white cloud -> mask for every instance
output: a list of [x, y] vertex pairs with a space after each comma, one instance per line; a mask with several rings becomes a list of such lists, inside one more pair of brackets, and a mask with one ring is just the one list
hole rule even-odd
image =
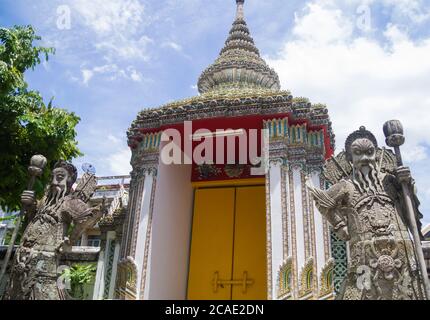
[[136, 82], [141, 82], [143, 81], [143, 77], [142, 74], [133, 68], [131, 68], [130, 70], [129, 68], [130, 74], [130, 79]]
[[338, 149], [342, 149], [346, 136], [361, 125], [365, 125], [376, 134], [383, 144], [382, 124], [387, 120], [398, 119], [404, 124], [407, 141], [404, 150], [410, 152], [410, 156], [404, 156], [411, 161], [424, 160], [427, 156], [423, 144], [430, 145], [430, 127], [428, 123], [428, 112], [430, 105], [429, 87], [430, 81], [430, 39], [415, 42], [397, 26], [392, 24], [387, 26], [384, 34], [385, 44], [371, 38], [355, 37], [349, 19], [329, 1], [314, 1], [297, 17], [293, 31], [294, 39], [287, 42], [277, 57], [267, 60], [278, 71], [283, 87], [292, 90], [293, 95], [309, 97], [312, 101], [327, 103], [336, 135]]
[[402, 154], [403, 160], [407, 163], [412, 163], [422, 161], [428, 158], [427, 150], [424, 146], [418, 145], [409, 145], [403, 150]]
[[[405, 24], [410, 26], [412, 24], [421, 24], [430, 20], [430, 7], [428, 4], [428, 0], [348, 0], [346, 5], [353, 6], [367, 5], [371, 9], [381, 6], [383, 7], [383, 15], [388, 14], [390, 22], [395, 22]], [[323, 2], [328, 3], [328, 2], [341, 4], [345, 4], [346, 1], [336, 0], [320, 0]], [[372, 9], [372, 15], [376, 14]]]
[[109, 168], [112, 173], [112, 175], [128, 175], [131, 171], [132, 169], [130, 163], [131, 156], [131, 152], [129, 148], [127, 147], [126, 147], [108, 156], [107, 160]]
[[171, 48], [172, 49], [178, 52], [182, 52], [183, 49], [182, 46], [175, 42], [171, 41], [168, 41], [164, 42], [162, 46], [165, 47]]
[[153, 43], [151, 39], [143, 33], [145, 26], [149, 24], [151, 18], [146, 13], [145, 7], [139, 0], [74, 0], [69, 2], [70, 7], [72, 8], [73, 28], [82, 32], [88, 32], [94, 37], [94, 47], [103, 53], [105, 58], [109, 61], [120, 58], [123, 59], [138, 59], [149, 60], [147, 49], [148, 44]]
[[94, 74], [95, 73], [91, 70], [87, 69], [83, 69], [82, 71], [81, 69], [82, 75], [82, 81], [84, 85], [88, 85], [89, 82], [92, 78]]
[[77, 11], [83, 18], [86, 24], [93, 28], [96, 33], [103, 34], [108, 34], [118, 30], [122, 31], [131, 29], [133, 32], [143, 21], [143, 15], [145, 11], [144, 5], [139, 0], [94, 0], [90, 1], [84, 0], [74, 0], [71, 3], [73, 9]]
[[163, 48], [166, 48], [171, 49], [179, 54], [183, 57], [189, 60], [193, 59], [191, 57], [191, 56], [185, 53], [183, 47], [179, 44], [177, 42], [171, 41], [166, 41], [161, 44], [162, 49]]
[[124, 69], [115, 64], [104, 64], [106, 65], [97, 66], [92, 68], [88, 68], [84, 67], [81, 69], [82, 77], [82, 84], [87, 86], [92, 78], [97, 75], [103, 75], [106, 79], [110, 81], [114, 81], [118, 79], [123, 79], [130, 80], [136, 82], [142, 82], [144, 79], [143, 75], [133, 67], [131, 66]]
[[107, 137], [108, 140], [114, 144], [118, 144], [122, 142], [119, 138], [111, 134], [110, 133]]
[[339, 9], [328, 9], [316, 3], [309, 3], [306, 8], [307, 14], [300, 16], [295, 12], [295, 25], [292, 33], [304, 41], [310, 42], [325, 43], [335, 41], [341, 41], [346, 39], [351, 35], [353, 28], [350, 20], [344, 19], [342, 15], [342, 11]]
[[121, 58], [125, 60], [134, 59], [141, 59], [144, 61], [149, 61], [149, 57], [147, 53], [147, 48], [149, 44], [153, 43], [153, 40], [146, 36], [143, 36], [136, 40], [119, 35], [116, 39], [119, 40], [114, 42], [109, 39], [105, 39], [100, 41], [95, 44], [95, 47], [101, 51], [106, 52], [107, 56], [104, 57], [108, 60], [114, 60], [118, 58]]
[[406, 16], [415, 23], [421, 23], [425, 21], [430, 19], [430, 8], [427, 1], [428, 0], [383, 0], [384, 5], [394, 8], [394, 15], [401, 16]]
[[89, 128], [84, 134], [86, 138], [80, 140], [80, 143], [82, 150], [91, 150], [91, 152], [86, 152], [85, 156], [79, 158], [74, 161], [75, 164], [79, 169], [83, 163], [90, 163], [95, 166], [98, 176], [127, 175], [131, 172], [131, 167], [130, 162], [131, 156], [131, 152], [126, 142], [126, 137], [120, 132], [112, 132], [112, 128], [108, 126], [98, 126]]

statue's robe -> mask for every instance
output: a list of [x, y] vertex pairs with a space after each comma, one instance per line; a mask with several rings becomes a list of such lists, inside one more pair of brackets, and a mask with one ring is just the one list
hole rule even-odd
[[[423, 299], [423, 290], [412, 240], [407, 227], [406, 210], [401, 191], [401, 187], [394, 176], [389, 174], [380, 174], [380, 185], [367, 188], [354, 182], [351, 178], [342, 180], [326, 191], [318, 191], [314, 196], [318, 207], [332, 225], [345, 226], [348, 234], [349, 258], [347, 275], [337, 299], [349, 300], [373, 300], [377, 299], [390, 300], [408, 300]], [[343, 220], [344, 224], [338, 222]]]

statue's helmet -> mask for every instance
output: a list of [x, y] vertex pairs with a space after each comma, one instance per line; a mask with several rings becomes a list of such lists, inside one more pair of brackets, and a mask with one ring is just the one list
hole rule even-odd
[[65, 169], [68, 173], [67, 186], [69, 190], [73, 185], [76, 182], [78, 173], [77, 172], [77, 168], [72, 164], [66, 161], [62, 160], [60, 160], [55, 164], [53, 169], [61, 168]]
[[367, 139], [371, 141], [375, 147], [377, 149], [378, 145], [376, 137], [369, 131], [363, 126], [362, 125], [359, 129], [348, 136], [345, 143], [345, 148], [346, 156], [348, 161], [352, 161], [352, 152], [351, 147], [354, 142], [355, 141], [359, 139]]

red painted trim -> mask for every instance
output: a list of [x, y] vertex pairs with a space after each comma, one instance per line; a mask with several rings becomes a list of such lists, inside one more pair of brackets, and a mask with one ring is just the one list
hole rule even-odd
[[[261, 115], [252, 115], [237, 117], [227, 117], [204, 119], [194, 120], [192, 121], [193, 127], [193, 134], [196, 130], [204, 128], [213, 131], [217, 129], [263, 129], [263, 121], [268, 120], [284, 118], [288, 118], [289, 125], [306, 124], [308, 131], [316, 131], [323, 130], [324, 134], [325, 148], [326, 152], [325, 157], [327, 159], [331, 157], [334, 151], [332, 148], [327, 125], [316, 126], [312, 126], [309, 119], [294, 119], [292, 113], [279, 113], [281, 114]], [[141, 134], [155, 133], [169, 129], [177, 129], [182, 135], [183, 133], [184, 124], [182, 123], [171, 125], [166, 125], [153, 129], [141, 129], [139, 130]], [[139, 136], [137, 137], [131, 137], [129, 143], [130, 148], [133, 149], [137, 148], [138, 144], [131, 141], [133, 140], [139, 142], [143, 139]]]

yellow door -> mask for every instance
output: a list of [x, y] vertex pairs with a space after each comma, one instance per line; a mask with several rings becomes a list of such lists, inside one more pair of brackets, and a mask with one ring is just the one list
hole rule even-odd
[[188, 299], [193, 300], [221, 299], [226, 300], [263, 300], [267, 298], [266, 281], [266, 232], [265, 209], [265, 190], [263, 186], [250, 187], [201, 189], [196, 190], [195, 199], [188, 290]]
[[231, 299], [231, 287], [218, 288], [213, 291], [212, 281], [216, 273], [221, 277], [231, 277], [232, 268], [234, 212], [235, 194], [235, 188], [222, 188], [218, 189], [198, 189], [195, 193], [195, 199], [190, 264], [188, 287], [188, 300], [227, 300]]
[[235, 223], [233, 273], [233, 279], [241, 279], [244, 281], [249, 280], [253, 283], [249, 286], [237, 285], [232, 286], [232, 300], [266, 300], [267, 296], [266, 263], [267, 259], [266, 250], [266, 220], [265, 187], [261, 186], [255, 187], [245, 187], [236, 189], [236, 206]]

